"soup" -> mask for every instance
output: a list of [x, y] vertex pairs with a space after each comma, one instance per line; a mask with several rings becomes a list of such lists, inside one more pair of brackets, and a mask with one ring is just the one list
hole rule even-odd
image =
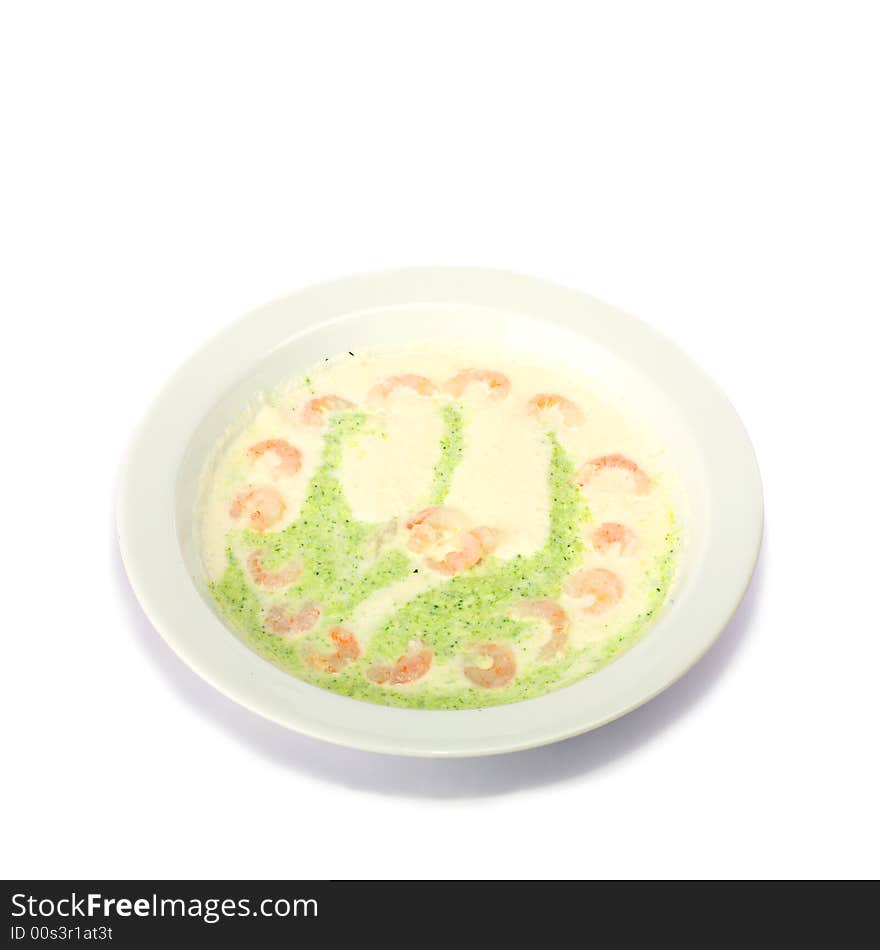
[[518, 353], [425, 344], [342, 354], [265, 396], [222, 440], [203, 476], [198, 514], [202, 553], [212, 596], [229, 626], [262, 656], [303, 680], [343, 695], [376, 703], [427, 709], [476, 708], [535, 697], [594, 672], [629, 648], [654, 620], [674, 584], [678, 538], [675, 474], [663, 448], [585, 375], [535, 363]]

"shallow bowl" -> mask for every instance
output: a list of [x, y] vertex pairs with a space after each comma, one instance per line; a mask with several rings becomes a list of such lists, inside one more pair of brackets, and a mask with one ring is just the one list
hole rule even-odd
[[[651, 699], [685, 673], [718, 638], [745, 593], [758, 555], [762, 529], [762, 492], [756, 459], [743, 425], [718, 387], [672, 343], [636, 319], [580, 293], [520, 275], [479, 269], [434, 268], [401, 270], [346, 278], [298, 292], [249, 314], [215, 337], [183, 365], [158, 396], [136, 435], [123, 468], [118, 505], [118, 533], [123, 559], [134, 591], [155, 628], [191, 669], [237, 702], [285, 726], [328, 741], [384, 753], [425, 756], [469, 756], [502, 753], [558, 741], [603, 725]], [[231, 633], [214, 610], [198, 552], [193, 516], [200, 476], [214, 445], [254, 398], [330, 356], [375, 345], [441, 340], [499, 345], [581, 370], [623, 401], [631, 413], [653, 429], [668, 448], [686, 499], [680, 572], [674, 594], [644, 637], [629, 652], [591, 676], [540, 698], [480, 710], [430, 711], [385, 707], [356, 701], [304, 683], [267, 662]]]

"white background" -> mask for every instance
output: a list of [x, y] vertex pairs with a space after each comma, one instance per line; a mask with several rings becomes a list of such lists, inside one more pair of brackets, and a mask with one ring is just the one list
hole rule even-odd
[[[83, 3], [10, 2], [0, 21], [0, 87], [3, 96], [2, 261], [4, 464], [3, 756], [1, 873], [16, 877], [876, 876], [878, 872], [878, 694], [880, 687], [877, 326], [880, 315], [880, 146], [877, 139], [880, 68], [876, 3], [557, 3], [551, 2]], [[672, 337], [721, 382], [752, 433], [765, 479], [767, 518], [764, 550], [751, 592], [718, 646], [685, 679], [647, 707], [593, 734], [533, 752], [480, 761], [410, 761], [347, 751], [289, 734], [222, 698], [177, 661], [144, 619], [127, 586], [114, 541], [113, 504], [119, 461], [135, 424], [164, 380], [203, 340], [245, 311], [302, 285], [355, 271], [409, 264], [479, 264], [515, 269], [580, 288], [637, 314]]]

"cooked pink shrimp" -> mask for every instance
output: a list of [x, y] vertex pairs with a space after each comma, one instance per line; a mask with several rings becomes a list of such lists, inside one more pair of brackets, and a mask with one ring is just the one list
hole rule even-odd
[[264, 532], [279, 522], [287, 508], [282, 495], [272, 486], [260, 485], [247, 487], [235, 497], [229, 510], [231, 517], [238, 519], [243, 513], [248, 512], [250, 525], [255, 531]]
[[525, 618], [534, 618], [546, 621], [550, 628], [551, 636], [543, 646], [539, 654], [542, 659], [550, 659], [565, 652], [570, 621], [566, 613], [560, 605], [551, 599], [529, 599], [521, 602], [513, 607], [511, 613], [517, 616]]
[[416, 680], [426, 675], [432, 663], [433, 655], [431, 650], [416, 643], [411, 643], [408, 652], [400, 657], [392, 664], [374, 666], [367, 670], [367, 675], [374, 683], [385, 685], [402, 685]]
[[439, 542], [445, 537], [455, 531], [461, 530], [467, 526], [467, 519], [463, 514], [455, 509], [443, 506], [433, 506], [421, 510], [410, 518], [406, 525], [406, 529], [409, 533], [408, 546], [410, 550], [420, 553]]
[[459, 548], [449, 552], [441, 559], [427, 558], [426, 562], [429, 567], [444, 575], [452, 575], [460, 573], [474, 566], [480, 562], [486, 553], [482, 543], [474, 531], [469, 531], [460, 533], [459, 540]]
[[565, 424], [570, 426], [579, 425], [583, 420], [583, 414], [581, 410], [573, 401], [559, 394], [547, 393], [539, 393], [530, 399], [527, 405], [527, 413], [536, 417], [555, 409], [560, 413]]
[[250, 575], [258, 586], [271, 590], [276, 590], [288, 587], [296, 581], [302, 572], [302, 565], [297, 562], [290, 562], [278, 570], [274, 571], [268, 571], [263, 568], [261, 561], [266, 552], [259, 550], [250, 553], [247, 559], [247, 565]]
[[412, 517], [406, 526], [409, 533], [408, 546], [412, 551], [423, 553], [457, 534], [457, 548], [446, 553], [442, 558], [430, 557], [426, 558], [427, 565], [442, 574], [453, 575], [473, 567], [497, 546], [498, 536], [496, 531], [486, 526], [465, 530], [468, 523], [467, 518], [457, 510], [442, 506], [434, 506], [422, 510]]
[[411, 389], [420, 395], [429, 396], [435, 394], [437, 387], [433, 382], [426, 377], [414, 374], [404, 374], [389, 377], [384, 381], [373, 386], [367, 398], [373, 401], [380, 401], [389, 397], [396, 389], [403, 388]]
[[293, 475], [300, 471], [302, 463], [302, 454], [300, 450], [292, 445], [285, 439], [267, 439], [251, 446], [248, 450], [248, 455], [252, 460], [256, 460], [266, 453], [271, 451], [277, 455], [280, 461], [277, 467], [278, 471], [284, 474]]
[[467, 369], [460, 372], [444, 384], [444, 391], [456, 398], [460, 398], [467, 387], [473, 383], [485, 384], [488, 388], [489, 394], [494, 398], [503, 398], [508, 395], [510, 388], [509, 378], [501, 372], [483, 369]]
[[624, 588], [620, 579], [615, 573], [603, 568], [585, 568], [577, 572], [568, 579], [565, 585], [565, 592], [574, 598], [592, 598], [584, 609], [589, 614], [602, 614], [617, 604], [622, 597]]
[[599, 553], [605, 553], [614, 546], [618, 544], [620, 554], [625, 555], [633, 553], [638, 546], [638, 540], [636, 534], [628, 527], [618, 522], [605, 522], [591, 532], [591, 540], [594, 547]]
[[651, 486], [650, 477], [633, 461], [620, 453], [614, 453], [593, 459], [585, 464], [577, 473], [576, 481], [579, 486], [583, 486], [601, 471], [609, 469], [618, 469], [629, 473], [632, 477], [633, 484], [636, 494], [642, 495], [647, 493]]
[[516, 664], [514, 654], [510, 647], [496, 643], [482, 643], [471, 648], [470, 655], [486, 657], [492, 661], [491, 666], [485, 669], [473, 664], [465, 665], [464, 674], [474, 683], [483, 688], [498, 688], [507, 684], [514, 676], [516, 672]]
[[488, 554], [494, 551], [497, 547], [500, 540], [500, 531], [487, 526], [479, 526], [470, 531], [480, 543], [483, 549], [484, 554]]
[[324, 396], [313, 398], [306, 403], [301, 412], [301, 419], [304, 424], [311, 426], [323, 426], [329, 414], [335, 412], [354, 408], [354, 403], [337, 395], [328, 394]]
[[360, 645], [352, 632], [338, 625], [329, 631], [329, 637], [336, 645], [336, 650], [328, 656], [315, 653], [308, 656], [308, 662], [314, 667], [330, 673], [337, 673], [352, 662], [358, 659], [361, 653]]
[[321, 616], [321, 610], [316, 604], [309, 602], [301, 607], [299, 611], [293, 612], [280, 605], [274, 606], [268, 610], [264, 618], [265, 625], [272, 631], [281, 636], [289, 636], [300, 635], [313, 628]]

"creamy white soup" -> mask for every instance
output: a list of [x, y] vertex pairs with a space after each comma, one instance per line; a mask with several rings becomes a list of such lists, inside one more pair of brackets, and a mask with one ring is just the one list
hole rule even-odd
[[204, 475], [198, 514], [203, 556], [212, 594], [228, 625], [263, 656], [297, 677], [347, 696], [382, 704], [433, 709], [474, 708], [536, 697], [592, 673], [630, 647], [656, 617], [674, 583], [679, 534], [673, 502], [679, 495], [665, 450], [586, 375], [531, 362], [519, 353], [427, 344], [341, 354], [262, 398], [219, 445]]

